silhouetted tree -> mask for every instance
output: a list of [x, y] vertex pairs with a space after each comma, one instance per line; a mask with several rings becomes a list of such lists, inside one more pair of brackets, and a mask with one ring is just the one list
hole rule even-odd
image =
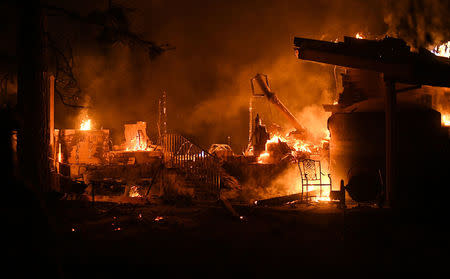
[[[118, 43], [147, 50], [150, 59], [154, 59], [165, 51], [173, 48], [166, 44], [160, 45], [142, 38], [137, 34], [131, 31], [127, 14], [132, 10], [119, 5], [115, 5], [110, 1], [106, 10], [95, 10], [85, 15], [59, 7], [47, 5], [42, 1], [20, 1], [20, 24], [18, 38], [18, 110], [21, 116], [19, 125], [18, 146], [19, 162], [22, 176], [27, 184], [40, 191], [45, 191], [49, 189], [49, 174], [50, 170], [49, 155], [49, 112], [48, 55], [49, 37], [46, 24], [46, 15], [48, 11], [62, 15], [81, 24], [92, 24], [102, 28], [96, 39], [100, 43], [110, 45]], [[77, 88], [77, 82], [72, 72], [73, 63], [54, 44], [50, 44], [54, 54], [59, 56], [59, 63], [56, 68], [57, 73], [56, 92], [65, 104], [75, 107], [81, 107], [74, 102], [65, 102], [65, 90], [70, 91], [71, 99], [76, 99], [76, 95], [80, 92]]]

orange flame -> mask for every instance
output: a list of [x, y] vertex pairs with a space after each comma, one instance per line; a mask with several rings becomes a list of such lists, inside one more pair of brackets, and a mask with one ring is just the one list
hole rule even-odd
[[62, 161], [61, 145], [61, 144], [60, 142], [59, 146], [58, 157], [58, 162], [61, 163]]
[[450, 114], [441, 114], [441, 120], [442, 126], [449, 127], [450, 127]]
[[80, 130], [91, 130], [91, 119], [84, 119], [86, 120], [82, 120], [80, 127]]
[[134, 139], [131, 139], [131, 141], [126, 149], [126, 151], [144, 151], [149, 150], [149, 146], [148, 148], [147, 143], [138, 133]]
[[357, 34], [356, 32], [355, 38], [360, 39], [365, 39], [365, 37], [362, 33], [358, 32]]
[[[267, 163], [271, 161], [271, 156], [268, 150], [268, 145], [272, 143], [285, 142], [292, 150], [292, 155], [297, 156], [301, 153], [317, 154], [320, 153], [324, 143], [329, 142], [330, 138], [330, 133], [328, 129], [324, 129], [324, 138], [321, 140], [321, 144], [315, 144], [291, 137], [288, 136], [289, 134], [285, 137], [278, 135], [273, 136], [267, 141], [265, 151], [260, 154], [257, 160], [258, 163], [263, 164]], [[307, 187], [303, 187], [303, 191], [309, 193], [311, 197], [311, 201], [316, 202], [325, 202], [330, 201], [330, 190], [329, 186], [321, 186], [311, 185]], [[323, 184], [329, 184], [329, 178], [327, 174], [320, 174], [322, 175], [321, 179]], [[301, 182], [295, 182], [291, 185], [300, 185], [298, 186], [294, 186], [293, 192], [298, 192], [298, 189], [301, 189]]]
[[431, 51], [431, 52], [437, 56], [443, 57], [450, 58], [450, 41], [448, 41], [448, 42], [434, 47]]
[[138, 187], [136, 186], [132, 186], [130, 187], [129, 196], [132, 197], [142, 197], [138, 190]]

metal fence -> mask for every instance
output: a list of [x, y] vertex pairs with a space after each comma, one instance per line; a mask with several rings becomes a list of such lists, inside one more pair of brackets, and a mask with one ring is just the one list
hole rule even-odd
[[221, 180], [220, 171], [221, 166], [216, 157], [212, 155], [181, 135], [177, 134], [166, 134], [161, 137], [161, 144], [164, 154], [164, 162], [167, 168], [176, 168], [181, 170], [185, 175], [187, 179], [194, 183], [196, 192], [204, 192], [214, 196], [219, 196]]

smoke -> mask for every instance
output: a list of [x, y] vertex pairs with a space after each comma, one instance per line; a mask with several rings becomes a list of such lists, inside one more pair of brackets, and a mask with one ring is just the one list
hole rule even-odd
[[[257, 72], [269, 75], [270, 86], [292, 113], [307, 122], [311, 122], [311, 112], [316, 115], [322, 103], [332, 103], [331, 92], [335, 92], [332, 66], [301, 61], [295, 57], [292, 44], [294, 36], [328, 40], [342, 39], [343, 35], [352, 36], [358, 32], [381, 33], [384, 27], [382, 5], [357, 0], [335, 1], [316, 0], [294, 3], [290, 1], [258, 1], [257, 5], [250, 1], [136, 1], [114, 1], [137, 10], [132, 16], [131, 29], [154, 41], [162, 43], [168, 42], [177, 48], [150, 62], [146, 54], [120, 45], [108, 50], [102, 49], [84, 37], [94, 31], [72, 25], [74, 41], [81, 42], [73, 48], [80, 84], [84, 92], [92, 97], [92, 108], [89, 112], [99, 127], [112, 128], [121, 132], [123, 122], [142, 120], [147, 122], [150, 136], [156, 137], [157, 101], [163, 89], [167, 92], [168, 112], [168, 130], [186, 135], [206, 148], [213, 143], [225, 143], [230, 135], [233, 149], [238, 153], [246, 146], [248, 137], [248, 103], [251, 95], [250, 80]], [[277, 123], [283, 125], [286, 121], [272, 109], [272, 113], [262, 116], [264, 121]], [[59, 107], [59, 118], [69, 119], [66, 109]], [[75, 123], [60, 121], [59, 127], [74, 127]], [[105, 5], [104, 0], [94, 4], [88, 4], [96, 7]], [[70, 9], [84, 6], [73, 2]], [[54, 29], [60, 27], [55, 24], [49, 26]], [[61, 33], [68, 34], [63, 27]]]
[[[288, 195], [301, 192], [301, 179], [299, 170], [297, 164], [289, 163], [282, 166], [278, 169], [272, 172], [270, 176], [264, 178], [266, 183], [262, 183], [257, 178], [253, 177], [245, 182], [242, 188], [241, 196], [244, 200], [251, 201]], [[260, 177], [266, 175], [261, 173]]]
[[322, 106], [316, 105], [312, 105], [304, 108], [297, 116], [297, 118], [307, 130], [309, 133], [311, 138], [309, 140], [317, 145], [323, 139], [328, 136], [327, 119], [331, 116], [331, 112], [325, 112]]
[[421, 47], [426, 48], [450, 40], [450, 2], [446, 0], [385, 0], [385, 15], [384, 19], [388, 27], [388, 35], [401, 38], [407, 41], [408, 44], [417, 49]]

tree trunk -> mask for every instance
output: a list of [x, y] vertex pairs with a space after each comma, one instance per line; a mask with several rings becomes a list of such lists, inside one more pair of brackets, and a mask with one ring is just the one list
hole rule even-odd
[[18, 80], [18, 103], [21, 120], [18, 136], [18, 145], [19, 163], [21, 174], [27, 185], [39, 192], [49, 191], [49, 98], [47, 64], [46, 25], [46, 19], [44, 11], [40, 6], [40, 1], [22, 1], [20, 24], [18, 40], [18, 55], [19, 59]]

